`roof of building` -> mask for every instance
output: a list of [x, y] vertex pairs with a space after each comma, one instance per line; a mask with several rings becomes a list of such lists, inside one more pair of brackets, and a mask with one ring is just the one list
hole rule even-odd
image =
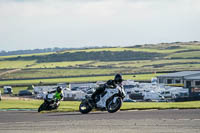
[[185, 77], [186, 80], [200, 80], [200, 75], [198, 76]]
[[180, 77], [191, 76], [195, 74], [200, 74], [200, 71], [184, 71], [180, 72], [170, 73], [169, 74], [157, 76], [160, 77]]

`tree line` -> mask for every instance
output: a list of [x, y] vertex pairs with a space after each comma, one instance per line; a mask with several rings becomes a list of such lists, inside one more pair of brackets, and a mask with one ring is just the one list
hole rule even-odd
[[83, 52], [76, 52], [72, 53], [68, 52], [64, 53], [57, 53], [46, 55], [41, 55], [35, 56], [37, 55], [29, 56], [24, 56], [26, 57], [19, 56], [12, 58], [8, 58], [5, 60], [37, 60], [38, 63], [45, 62], [52, 62], [71, 61], [86, 61], [90, 60], [109, 61], [120, 61], [139, 60], [151, 60], [157, 58], [161, 58], [165, 56], [165, 54], [158, 53], [152, 52], [148, 52], [130, 51], [101, 51], [91, 52], [87, 52], [81, 51]]

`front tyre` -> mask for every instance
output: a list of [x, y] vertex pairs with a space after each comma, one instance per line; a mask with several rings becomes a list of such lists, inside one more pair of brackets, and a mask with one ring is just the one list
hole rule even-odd
[[84, 101], [82, 101], [79, 107], [79, 111], [83, 114], [87, 114], [88, 113], [92, 110], [91, 106], [89, 106], [88, 102]]
[[45, 103], [43, 103], [43, 105], [42, 103], [38, 109], [38, 112], [40, 112], [44, 110], [45, 110]]
[[[109, 113], [113, 113], [116, 112], [121, 108], [122, 104], [122, 99], [119, 97], [113, 97], [113, 98], [109, 100], [107, 105], [106, 108], [107, 106], [107, 110]], [[117, 100], [114, 100], [115, 99]]]

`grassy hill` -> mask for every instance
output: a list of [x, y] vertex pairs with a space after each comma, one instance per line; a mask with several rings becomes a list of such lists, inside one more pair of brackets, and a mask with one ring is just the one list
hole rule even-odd
[[[59, 52], [40, 54], [21, 55], [11, 56], [0, 56], [0, 79], [6, 79], [6, 81], [0, 81], [3, 82], [7, 82], [12, 79], [19, 80], [29, 79], [33, 78], [33, 80], [38, 79], [47, 79], [49, 78], [56, 79], [58, 83], [60, 78], [77, 78], [80, 80], [71, 80], [74, 81], [86, 81], [87, 77], [93, 77], [112, 76], [116, 73], [122, 73], [123, 75], [150, 74], [154, 72], [167, 72], [189, 70], [199, 70], [200, 66], [200, 42], [187, 42], [183, 43], [179, 42], [174, 43], [152, 44], [131, 46], [129, 47], [102, 48], [91, 49], [69, 50]], [[20, 71], [15, 71], [9, 72], [14, 69], [20, 69]], [[102, 78], [96, 78], [97, 80]], [[147, 80], [151, 78], [149, 77]]]

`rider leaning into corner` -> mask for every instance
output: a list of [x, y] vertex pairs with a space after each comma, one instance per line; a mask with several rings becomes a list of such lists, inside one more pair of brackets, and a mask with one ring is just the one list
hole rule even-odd
[[96, 90], [92, 95], [91, 97], [92, 103], [93, 104], [95, 105], [96, 102], [95, 99], [96, 96], [102, 94], [106, 88], [116, 88], [117, 84], [118, 86], [122, 86], [122, 82], [123, 80], [121, 74], [116, 74], [114, 78], [114, 80], [109, 80], [104, 84], [99, 86]]
[[55, 93], [53, 97], [56, 101], [57, 102], [61, 100], [63, 98], [62, 89], [59, 85], [56, 89], [56, 90], [49, 92], [51, 93]]

